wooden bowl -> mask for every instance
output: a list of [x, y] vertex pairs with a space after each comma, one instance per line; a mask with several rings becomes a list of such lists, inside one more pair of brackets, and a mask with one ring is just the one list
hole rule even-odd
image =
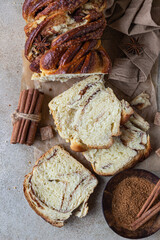
[[160, 228], [160, 214], [157, 216], [152, 226], [150, 227], [138, 229], [135, 231], [131, 231], [123, 228], [116, 225], [116, 223], [112, 214], [112, 200], [113, 192], [118, 184], [123, 180], [128, 177], [132, 177], [135, 176], [140, 178], [144, 178], [151, 182], [152, 183], [156, 184], [160, 178], [150, 172], [144, 170], [138, 169], [130, 169], [132, 170], [127, 170], [119, 173], [110, 179], [110, 180], [107, 184], [104, 191], [102, 201], [103, 213], [107, 223], [112, 230], [119, 235], [125, 238], [134, 239], [144, 238], [149, 236], [153, 234], [159, 230]]

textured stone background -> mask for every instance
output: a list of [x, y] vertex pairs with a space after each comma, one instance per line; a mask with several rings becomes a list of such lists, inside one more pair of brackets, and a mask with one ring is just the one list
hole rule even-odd
[[[21, 50], [23, 49], [24, 41], [24, 37], [23, 28], [25, 23], [22, 19], [21, 14], [22, 1], [18, 0], [14, 1], [10, 0], [0, 0], [0, 97], [1, 101], [0, 108], [0, 240], [43, 240], [41, 239], [49, 240], [53, 239], [58, 240], [85, 240], [83, 239], [91, 240], [116, 239], [114, 240], [123, 239], [110, 230], [104, 220], [101, 208], [101, 200], [104, 187], [109, 178], [103, 178], [99, 179], [100, 184], [92, 196], [90, 203], [90, 210], [88, 215], [83, 220], [72, 216], [64, 228], [58, 229], [47, 223], [34, 212], [29, 206], [24, 197], [22, 186], [24, 177], [31, 169], [34, 164], [33, 155], [33, 149], [26, 146], [18, 145], [10, 145], [10, 139], [12, 128], [10, 120], [10, 115], [15, 109], [17, 105], [20, 87], [22, 68]], [[152, 171], [160, 176], [160, 169], [157, 168], [159, 161], [157, 157], [154, 162]], [[149, 240], [156, 240], [160, 239], [160, 231], [148, 239]], [[148, 169], [149, 160], [141, 164], [137, 167]]]

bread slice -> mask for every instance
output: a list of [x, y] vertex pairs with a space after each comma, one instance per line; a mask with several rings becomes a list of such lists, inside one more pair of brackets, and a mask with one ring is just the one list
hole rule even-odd
[[77, 73], [71, 74], [70, 73], [64, 74], [49, 74], [49, 75], [43, 72], [44, 73], [33, 73], [31, 79], [31, 80], [35, 81], [44, 82], [48, 82], [52, 81], [50, 82], [58, 81], [63, 83], [66, 82], [71, 79], [75, 79], [79, 80], [79, 79], [83, 80], [84, 78], [92, 76], [94, 77], [95, 74], [101, 76], [99, 77], [103, 77], [106, 74], [99, 72], [101, 73], [95, 72], [97, 73], [83, 73], [85, 74], [80, 73], [76, 74]]
[[121, 119], [123, 119], [123, 123], [127, 121], [129, 117], [133, 114], [133, 109], [128, 105], [126, 105], [124, 101], [120, 102], [110, 88], [105, 88], [103, 81], [103, 78], [99, 75], [95, 75], [87, 78], [75, 84], [69, 89], [53, 99], [49, 104], [49, 107], [55, 121], [56, 126], [59, 133], [61, 137], [65, 139], [67, 142], [71, 142], [71, 149], [75, 151], [84, 151], [90, 148], [94, 148], [98, 149], [105, 148], [109, 148], [113, 143], [113, 136], [117, 136], [121, 135], [120, 128]]
[[[128, 121], [121, 129], [122, 135], [119, 137], [115, 137], [114, 142], [114, 144], [108, 149], [100, 149], [102, 150], [95, 149], [91, 149], [83, 153], [83, 154], [88, 161], [91, 162], [92, 166], [94, 170], [97, 174], [102, 175], [108, 176], [109, 175], [113, 175], [119, 172], [120, 171], [127, 169], [133, 166], [140, 161], [146, 158], [149, 154], [151, 150], [150, 142], [150, 138], [145, 131], [144, 131], [137, 127], [130, 121]], [[134, 119], [134, 115], [133, 114], [132, 120]]]
[[83, 217], [88, 213], [88, 208], [87, 201], [97, 184], [97, 179], [81, 164], [62, 148], [59, 146], [54, 146], [37, 161], [31, 173], [26, 176], [24, 182], [24, 193], [27, 200], [29, 204], [35, 212], [51, 224], [58, 227], [62, 227], [67, 219], [71, 216], [73, 211], [78, 210], [75, 214], [79, 217]]

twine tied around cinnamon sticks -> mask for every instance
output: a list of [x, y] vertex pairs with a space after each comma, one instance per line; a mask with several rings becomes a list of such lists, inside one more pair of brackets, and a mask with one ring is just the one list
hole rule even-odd
[[12, 121], [12, 125], [14, 125], [16, 121], [18, 121], [20, 118], [28, 120], [35, 122], [40, 122], [41, 120], [41, 114], [29, 114], [21, 113], [16, 110], [12, 115], [11, 117]]
[[32, 145], [34, 141], [39, 121], [40, 121], [41, 117], [41, 113], [42, 105], [44, 97], [44, 94], [39, 92], [37, 89], [30, 89], [28, 90], [23, 90], [20, 94], [20, 96], [18, 106], [15, 112], [12, 116], [13, 122], [13, 130], [11, 138], [11, 143], [14, 144], [19, 143], [23, 144]]

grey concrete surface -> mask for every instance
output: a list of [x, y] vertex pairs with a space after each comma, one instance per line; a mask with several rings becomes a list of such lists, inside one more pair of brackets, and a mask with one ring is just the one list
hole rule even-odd
[[[17, 105], [20, 88], [22, 69], [22, 62], [21, 55], [24, 43], [24, 35], [23, 31], [24, 23], [21, 16], [22, 1], [18, 0], [14, 1], [10, 0], [0, 0], [0, 100], [0, 182], [0, 240], [69, 240], [86, 240], [116, 240], [123, 239], [110, 230], [104, 220], [101, 208], [101, 200], [104, 187], [109, 178], [99, 178], [99, 185], [92, 197], [90, 201], [90, 210], [88, 215], [83, 219], [79, 219], [75, 217], [71, 217], [65, 227], [58, 229], [47, 223], [32, 211], [25, 199], [23, 193], [23, 188], [22, 186], [24, 177], [31, 169], [34, 164], [33, 155], [33, 149], [29, 147], [20, 145], [10, 145], [10, 139], [12, 128], [10, 117], [11, 114]], [[159, 160], [157, 157], [153, 170], [156, 174], [160, 176], [160, 170], [156, 167]], [[148, 239], [149, 240], [156, 240], [160, 239], [160, 231]], [[143, 163], [138, 167], [148, 169], [148, 163]]]

